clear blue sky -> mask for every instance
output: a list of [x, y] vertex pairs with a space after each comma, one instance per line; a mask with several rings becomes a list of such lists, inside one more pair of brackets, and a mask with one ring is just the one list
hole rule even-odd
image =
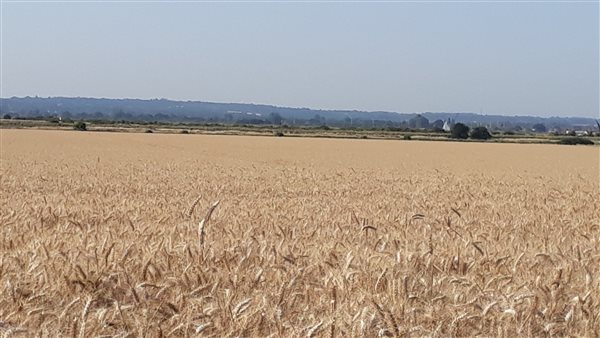
[[404, 112], [440, 111], [516, 115], [599, 116], [599, 2], [577, 3], [431, 3], [117, 3], [70, 3], [66, 2], [38, 3], [2, 2], [1, 96], [70, 96], [189, 99], [206, 101], [260, 103], [288, 106], [335, 109], [382, 110]]

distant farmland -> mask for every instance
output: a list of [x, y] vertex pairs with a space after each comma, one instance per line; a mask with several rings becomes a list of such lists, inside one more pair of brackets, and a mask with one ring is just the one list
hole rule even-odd
[[74, 132], [70, 131], [1, 130], [0, 184], [0, 334], [7, 336], [115, 336], [119, 337], [200, 336], [224, 337], [251, 336], [374, 337], [469, 336], [600, 336], [600, 201], [598, 148], [572, 146], [224, 136]]

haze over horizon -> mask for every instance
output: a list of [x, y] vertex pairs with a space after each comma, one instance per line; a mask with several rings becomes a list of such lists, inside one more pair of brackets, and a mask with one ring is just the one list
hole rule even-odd
[[190, 100], [195, 101], [249, 103], [331, 110], [347, 110], [404, 112], [467, 112], [497, 115], [564, 116], [599, 117], [599, 57], [598, 2], [570, 3], [226, 3], [39, 3], [2, 2], [1, 97], [48, 96]]
[[386, 113], [411, 114], [426, 114], [430, 113], [455, 114], [473, 114], [485, 116], [501, 116], [512, 117], [519, 116], [534, 117], [551, 118], [555, 117], [566, 118], [590, 118], [595, 119], [598, 117], [592, 116], [562, 115], [551, 115], [543, 116], [531, 114], [496, 114], [484, 112], [466, 111], [402, 111], [380, 110], [339, 109], [333, 108], [327, 108], [300, 106], [278, 105], [261, 102], [235, 102], [213, 101], [198, 99], [175, 99], [163, 97], [140, 98], [130, 97], [102, 97], [80, 96], [52, 96], [30, 95], [23, 96], [1, 97], [0, 99], [6, 99], [17, 98], [21, 99], [27, 97], [44, 99], [48, 98], [52, 99], [57, 98], [75, 99], [114, 100], [140, 100], [144, 101], [163, 100], [178, 102], [196, 102], [220, 104], [235, 104], [263, 106], [272, 106], [280, 108], [301, 109], [307, 109], [315, 111], [331, 112], [340, 111], [352, 111], [368, 113], [377, 113], [381, 112]]

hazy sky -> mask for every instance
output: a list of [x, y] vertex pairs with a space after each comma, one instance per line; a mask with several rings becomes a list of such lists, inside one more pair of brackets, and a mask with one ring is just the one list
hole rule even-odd
[[289, 106], [334, 109], [382, 110], [403, 112], [444, 111], [516, 115], [599, 116], [599, 2], [569, 3], [462, 2], [446, 3], [236, 3], [82, 2], [24, 3], [3, 1], [2, 6], [1, 96], [80, 96], [123, 98], [162, 98], [226, 102], [262, 103]]

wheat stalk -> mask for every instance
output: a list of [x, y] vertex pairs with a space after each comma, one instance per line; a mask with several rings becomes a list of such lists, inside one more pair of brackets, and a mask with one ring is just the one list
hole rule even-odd
[[79, 338], [83, 338], [85, 337], [86, 325], [87, 317], [89, 313], [90, 307], [92, 300], [93, 300], [91, 296], [89, 296], [86, 302], [82, 312], [81, 319], [81, 325], [79, 333]]
[[220, 201], [215, 201], [209, 208], [205, 216], [200, 222], [198, 228], [199, 244], [201, 247], [204, 245], [205, 235], [205, 228], [208, 223], [213, 212], [218, 205], [219, 205]]
[[187, 210], [186, 215], [191, 219], [196, 206], [198, 205], [201, 199], [201, 195], [199, 195], [192, 203]]

